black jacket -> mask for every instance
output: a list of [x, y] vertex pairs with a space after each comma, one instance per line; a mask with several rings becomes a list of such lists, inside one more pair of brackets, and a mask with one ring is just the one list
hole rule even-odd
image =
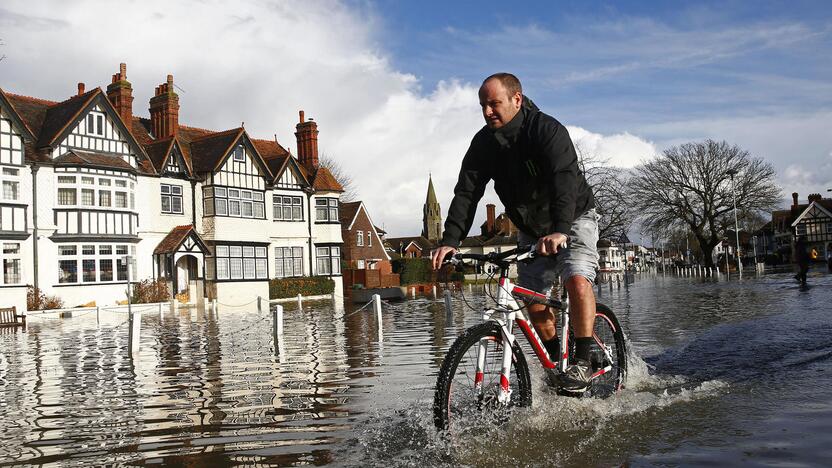
[[477, 206], [489, 180], [494, 180], [495, 191], [506, 208], [507, 215], [520, 231], [535, 237], [541, 237], [556, 232], [569, 234], [572, 221], [595, 206], [592, 191], [578, 167], [576, 152], [565, 127], [552, 117], [540, 111], [525, 95], [520, 111], [509, 123], [496, 131], [484, 126], [474, 137], [464, 158], [445, 225], [442, 245], [458, 247], [461, 240], [467, 236], [473, 222]]

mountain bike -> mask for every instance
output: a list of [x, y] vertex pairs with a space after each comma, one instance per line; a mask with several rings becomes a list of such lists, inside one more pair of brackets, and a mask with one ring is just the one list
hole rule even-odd
[[[476, 254], [455, 254], [448, 263], [461, 264], [466, 260], [496, 266], [499, 272], [496, 307], [483, 310], [483, 323], [468, 328], [455, 341], [445, 356], [438, 375], [434, 398], [434, 424], [440, 431], [463, 432], [467, 423], [474, 430], [477, 418], [485, 418], [486, 422], [501, 422], [506, 420], [513, 408], [532, 406], [532, 383], [528, 364], [514, 331], [519, 328], [543, 368], [548, 385], [561, 395], [557, 385], [559, 376], [574, 359], [574, 340], [569, 329], [569, 300], [564, 287], [559, 298], [515, 285], [508, 277], [509, 269], [512, 264], [533, 258], [535, 254], [532, 246], [516, 248], [502, 253]], [[627, 366], [624, 334], [616, 317], [608, 307], [597, 303], [593, 333], [594, 342], [590, 352], [590, 360], [593, 371], [590, 384], [585, 392], [577, 396], [608, 397], [623, 388]], [[560, 356], [549, 356], [539, 337], [523, 311], [530, 303], [542, 303], [559, 312], [558, 333], [560, 340]]]

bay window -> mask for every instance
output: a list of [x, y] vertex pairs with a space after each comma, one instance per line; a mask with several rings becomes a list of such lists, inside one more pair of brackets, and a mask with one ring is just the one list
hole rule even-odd
[[316, 222], [339, 222], [338, 207], [338, 198], [318, 198], [315, 200], [316, 216]]
[[340, 260], [340, 247], [336, 246], [325, 246], [316, 248], [317, 268], [317, 275], [341, 275]]
[[0, 252], [0, 257], [2, 260], [2, 277], [0, 277], [0, 284], [10, 285], [13, 284], [18, 284], [22, 282], [21, 271], [21, 258], [20, 243], [14, 242], [16, 243], [3, 243]]
[[235, 188], [221, 187], [205, 187], [203, 191], [205, 215], [227, 216], [260, 219], [265, 219], [265, 211], [264, 192], [260, 191]]
[[267, 250], [265, 246], [238, 245], [224, 245], [220, 244], [215, 246], [215, 272], [217, 280], [241, 280], [268, 279], [267, 258]]
[[302, 197], [291, 196], [273, 195], [273, 219], [283, 221], [303, 221], [304, 219], [302, 207]]

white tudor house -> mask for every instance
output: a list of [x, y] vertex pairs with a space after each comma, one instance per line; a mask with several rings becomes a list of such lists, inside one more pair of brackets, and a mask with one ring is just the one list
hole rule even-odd
[[94, 301], [103, 306], [124, 299], [128, 274], [125, 256], [135, 257], [133, 279], [166, 278], [174, 292], [188, 291], [192, 301], [208, 298], [232, 305], [250, 302], [257, 296], [268, 297], [269, 278], [311, 275], [335, 276], [336, 288], [341, 288], [340, 249], [342, 242], [337, 202], [342, 189], [329, 171], [318, 164], [317, 124], [300, 112], [300, 122], [296, 125], [297, 159], [275, 140], [252, 139], [242, 127], [218, 132], [179, 125], [179, 103], [170, 74], [150, 100], [150, 119], [133, 116], [131, 86], [123, 63], [105, 92], [98, 88], [86, 92], [80, 83], [77, 95], [59, 102], [12, 94], [0, 89], [0, 261], [0, 307], [14, 305], [23, 311], [27, 284], [62, 298], [68, 307]]

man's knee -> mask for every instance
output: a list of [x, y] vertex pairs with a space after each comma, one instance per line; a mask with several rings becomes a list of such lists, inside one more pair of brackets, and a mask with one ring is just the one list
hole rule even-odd
[[566, 287], [571, 299], [594, 299], [594, 293], [592, 283], [585, 277], [580, 275], [570, 276], [566, 282]]

